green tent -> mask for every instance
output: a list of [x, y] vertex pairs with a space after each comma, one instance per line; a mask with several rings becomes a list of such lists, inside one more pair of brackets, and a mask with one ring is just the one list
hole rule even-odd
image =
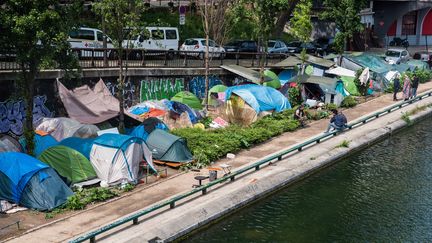
[[73, 183], [76, 183], [92, 179], [97, 178], [96, 173], [89, 160], [83, 155], [77, 151], [71, 148], [62, 145], [59, 145], [48, 148], [37, 158], [41, 161], [47, 164], [51, 167], [56, 170], [59, 175], [66, 178]]
[[[223, 85], [215, 85], [209, 90], [208, 99], [208, 104], [212, 106], [216, 106], [217, 105], [217, 101], [213, 98], [212, 99], [211, 94], [216, 93], [225, 92], [227, 88], [227, 86]], [[203, 102], [204, 104], [204, 99]]]
[[186, 140], [182, 138], [169, 133], [163, 130], [159, 129], [155, 129], [148, 137], [146, 143], [153, 155], [153, 158], [158, 160], [170, 162], [184, 163], [192, 161], [193, 157], [187, 146]]
[[355, 78], [353, 77], [341, 76], [341, 78], [340, 78], [343, 82], [345, 88], [350, 94], [351, 95], [355, 96], [359, 96], [360, 94], [357, 88], [357, 87], [354, 82]]
[[190, 92], [186, 91], [184, 91], [177, 93], [173, 98], [172, 96], [171, 101], [176, 101], [185, 104], [194, 109], [196, 109], [201, 110], [202, 108], [201, 102], [200, 101], [195, 95]]
[[272, 87], [276, 89], [278, 89], [282, 86], [281, 85], [278, 75], [273, 72], [269, 70], [265, 70], [264, 72], [264, 76], [267, 77], [272, 80], [263, 83], [264, 86]]

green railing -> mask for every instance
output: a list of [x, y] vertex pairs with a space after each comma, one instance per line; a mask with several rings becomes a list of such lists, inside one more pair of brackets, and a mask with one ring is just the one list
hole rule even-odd
[[[275, 161], [279, 161], [289, 154], [298, 151], [302, 151], [303, 148], [317, 144], [324, 140], [337, 135], [337, 131], [326, 133], [324, 133], [311, 139], [280, 152], [260, 160], [252, 164], [235, 171], [200, 187], [183, 194], [174, 197], [168, 200], [123, 218], [88, 233], [70, 241], [71, 243], [82, 242], [86, 240], [90, 240], [90, 242], [95, 242], [97, 236], [112, 229], [132, 221], [134, 225], [138, 224], [138, 219], [141, 217], [157, 210], [168, 206], [172, 209], [176, 206], [176, 202], [184, 199], [201, 192], [204, 196], [207, 192], [207, 189], [229, 180], [232, 181], [237, 177], [249, 171], [255, 170], [259, 170], [261, 166]], [[432, 96], [432, 91], [421, 94], [415, 98], [407, 101], [402, 101], [391, 106], [355, 121], [348, 124], [348, 130], [378, 118], [379, 117], [397, 110], [405, 106], [423, 99], [424, 98]]]

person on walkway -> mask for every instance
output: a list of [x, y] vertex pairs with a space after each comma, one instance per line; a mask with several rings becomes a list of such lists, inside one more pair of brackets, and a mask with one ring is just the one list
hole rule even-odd
[[396, 74], [396, 75], [393, 81], [393, 100], [396, 101], [397, 101], [397, 93], [399, 92], [400, 86], [400, 79], [399, 74]]
[[411, 94], [411, 84], [410, 80], [408, 76], [405, 76], [403, 87], [403, 98], [404, 100], [408, 100], [410, 98]]
[[307, 117], [305, 115], [304, 108], [304, 104], [301, 104], [296, 110], [294, 114], [294, 119], [300, 122], [300, 126], [303, 127], [305, 127], [305, 122]]
[[330, 132], [331, 127], [332, 128], [335, 130], [341, 131], [347, 127], [347, 120], [345, 116], [342, 112], [338, 112], [338, 110], [334, 109], [333, 111], [332, 109], [333, 116], [331, 119], [327, 129], [325, 132], [326, 133]]
[[415, 74], [414, 73], [413, 79], [411, 93], [411, 98], [415, 98], [417, 94], [417, 89], [419, 85], [419, 79], [417, 75]]

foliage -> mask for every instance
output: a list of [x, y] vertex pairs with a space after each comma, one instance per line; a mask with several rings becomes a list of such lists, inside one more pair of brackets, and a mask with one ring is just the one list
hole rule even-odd
[[226, 155], [228, 153], [235, 153], [241, 149], [248, 148], [255, 144], [263, 142], [274, 136], [297, 129], [299, 125], [298, 121], [293, 120], [293, 110], [288, 110], [268, 116], [267, 116], [254, 123], [248, 127], [243, 127], [232, 125], [226, 128], [211, 130], [205, 130], [190, 128], [177, 129], [173, 131], [173, 134], [185, 138], [197, 162], [194, 166], [198, 167], [202, 167], [207, 165]]
[[72, 21], [76, 15], [79, 3], [74, 3], [66, 6], [59, 4], [59, 1], [49, 0], [30, 1], [22, 0], [7, 0], [0, 3], [1, 8], [0, 15], [0, 50], [13, 50], [15, 55], [16, 62], [21, 68], [18, 82], [19, 88], [26, 102], [26, 111], [25, 136], [27, 143], [31, 146], [26, 150], [32, 155], [32, 149], [31, 145], [34, 137], [32, 119], [33, 121], [33, 98], [39, 87], [36, 77], [43, 66], [47, 65], [63, 64], [59, 67], [66, 69], [72, 65], [69, 61], [75, 60], [69, 49], [69, 45], [67, 41], [68, 32], [73, 25]]
[[421, 83], [425, 83], [428, 82], [432, 80], [432, 71], [424, 69], [419, 69], [417, 68], [413, 71], [407, 71], [405, 74], [412, 80], [415, 73], [419, 79], [420, 84]]
[[411, 115], [407, 112], [403, 112], [401, 118], [403, 120], [408, 124], [411, 124], [411, 120], [409, 116]]
[[357, 102], [353, 96], [346, 96], [343, 101], [342, 100], [341, 107], [343, 107], [350, 108], [356, 106], [357, 104]]
[[294, 12], [293, 11], [293, 16], [290, 21], [290, 29], [292, 34], [300, 40], [300, 41], [305, 42], [309, 41], [312, 31], [311, 12], [312, 4], [311, 0], [301, 0], [296, 6]]
[[331, 111], [337, 109], [337, 105], [333, 103], [329, 103], [325, 104], [325, 109], [329, 111]]
[[79, 210], [84, 209], [87, 205], [91, 203], [104, 201], [111, 198], [115, 197], [119, 195], [119, 192], [112, 189], [99, 187], [95, 187], [97, 188], [84, 189], [75, 192], [75, 194], [69, 197], [63, 208], [71, 210]]
[[123, 192], [127, 192], [131, 191], [136, 187], [132, 184], [128, 183], [127, 184], [121, 187], [121, 188]]
[[301, 99], [299, 85], [295, 86], [297, 87], [293, 87], [289, 88], [288, 93], [289, 97], [289, 101], [290, 101], [292, 107], [293, 107], [297, 106], [301, 104]]
[[338, 146], [335, 147], [338, 148], [348, 148], [350, 143], [351, 142], [347, 140], [343, 140]]
[[345, 48], [342, 48], [346, 42], [347, 39], [351, 39], [354, 33], [362, 31], [363, 27], [360, 21], [359, 11], [365, 6], [366, 2], [365, 0], [324, 0], [325, 9], [320, 17], [323, 19], [331, 21], [335, 23], [339, 33], [336, 37], [336, 45], [339, 53], [342, 53]]
[[212, 123], [213, 119], [210, 117], [206, 117], [204, 118], [200, 121], [203, 125], [204, 123], [205, 128], [209, 128], [211, 123]]
[[367, 95], [368, 85], [368, 83], [364, 84], [361, 84], [359, 78], [364, 69], [359, 69], [358, 71], [357, 69], [356, 76], [354, 82], [360, 94], [360, 95], [365, 96]]
[[323, 110], [306, 110], [306, 114], [308, 118], [308, 119], [313, 120], [318, 120], [328, 118], [330, 116], [330, 112]]

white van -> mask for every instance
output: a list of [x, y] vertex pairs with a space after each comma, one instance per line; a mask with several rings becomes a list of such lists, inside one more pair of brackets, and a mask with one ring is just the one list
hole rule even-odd
[[[69, 34], [68, 42], [70, 43], [72, 48], [86, 48], [103, 49], [103, 35], [104, 35], [102, 31], [98, 29], [81, 27], [71, 31]], [[78, 54], [82, 57], [91, 57], [92, 55], [91, 51], [82, 51]], [[113, 48], [112, 40], [107, 36], [107, 48]], [[103, 57], [103, 51], [98, 51], [94, 53], [94, 57]]]
[[138, 35], [129, 35], [128, 32], [130, 29], [125, 29], [125, 36], [130, 36], [128, 40], [123, 41], [123, 47], [127, 48], [126, 47], [134, 49], [159, 50], [178, 50], [179, 46], [179, 36], [178, 29], [174, 27], [146, 27], [145, 33]]

